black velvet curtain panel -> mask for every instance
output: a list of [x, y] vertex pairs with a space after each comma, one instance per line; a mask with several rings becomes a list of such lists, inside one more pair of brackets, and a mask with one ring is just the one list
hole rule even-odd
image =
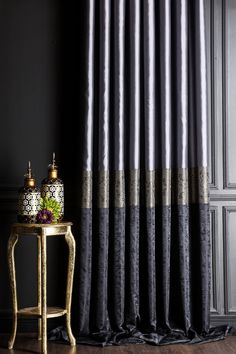
[[81, 216], [79, 228], [78, 251], [79, 275], [74, 282], [79, 282], [78, 319], [79, 341], [89, 343], [100, 343], [149, 342], [155, 344], [203, 340], [210, 337], [209, 326], [210, 284], [210, 250], [207, 160], [206, 56], [205, 47], [204, 0], [86, 0], [83, 11], [85, 60], [83, 64], [83, 96], [80, 104], [84, 106], [82, 141], [83, 148], [81, 180]]

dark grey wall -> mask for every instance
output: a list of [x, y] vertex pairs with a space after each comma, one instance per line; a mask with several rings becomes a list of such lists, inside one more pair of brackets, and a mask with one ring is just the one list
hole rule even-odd
[[212, 295], [211, 302], [212, 324], [217, 324], [228, 323], [236, 326], [236, 211], [236, 166], [235, 162], [236, 144], [236, 121], [235, 117], [236, 111], [236, 101], [235, 97], [236, 81], [236, 0], [206, 0], [207, 16], [207, 21], [208, 81], [209, 125], [209, 141], [210, 179], [211, 189], [210, 193], [211, 203], [211, 226], [212, 248]]
[[[79, 189], [78, 163], [80, 134], [81, 128], [79, 123], [81, 94], [79, 90], [82, 78], [81, 71], [81, 65], [83, 49], [83, 38], [81, 38], [81, 18], [83, 11], [78, 1], [69, 2], [56, 0], [1, 0], [0, 5], [0, 332], [9, 331], [11, 307], [6, 253], [11, 224], [16, 221], [17, 197], [17, 190], [22, 185], [27, 161], [31, 160], [34, 173], [39, 184], [46, 175], [52, 152], [56, 152], [60, 175], [63, 179], [65, 184], [65, 219], [70, 220], [77, 220], [72, 210], [76, 210], [76, 195]], [[27, 238], [21, 237], [16, 248], [16, 258], [19, 306], [30, 306], [36, 304], [36, 240]], [[49, 240], [48, 249], [48, 272], [49, 286], [48, 293], [50, 305], [63, 305], [65, 288], [64, 284], [67, 254], [66, 244], [57, 237]], [[21, 320], [20, 329], [24, 330], [31, 329], [32, 321]], [[76, 237], [76, 224], [73, 232]]]

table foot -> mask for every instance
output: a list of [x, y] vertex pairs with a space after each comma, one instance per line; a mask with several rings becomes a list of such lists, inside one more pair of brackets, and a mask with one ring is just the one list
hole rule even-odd
[[76, 341], [74, 336], [73, 336], [70, 323], [71, 323], [70, 316], [67, 316], [66, 314], [66, 325], [67, 333], [69, 340], [71, 346], [76, 346]]
[[13, 316], [13, 324], [12, 333], [10, 338], [8, 342], [8, 349], [13, 349], [14, 344], [16, 336], [17, 328], [17, 316]]

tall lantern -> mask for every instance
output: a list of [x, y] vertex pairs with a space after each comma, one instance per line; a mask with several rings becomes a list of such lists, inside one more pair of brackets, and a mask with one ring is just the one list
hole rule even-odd
[[61, 207], [59, 221], [63, 219], [64, 213], [64, 188], [63, 181], [59, 178], [58, 177], [58, 168], [56, 165], [55, 157], [55, 153], [53, 153], [53, 159], [52, 163], [48, 167], [48, 177], [44, 179], [43, 179], [41, 187], [41, 197], [44, 198], [52, 198], [56, 200], [60, 205]]
[[24, 186], [19, 189], [18, 208], [18, 212], [17, 216], [18, 222], [23, 223], [35, 223], [36, 221], [36, 216], [38, 212], [40, 209], [40, 192], [38, 188], [36, 187], [35, 180], [33, 177], [31, 169], [31, 164], [29, 160], [27, 171], [25, 175], [24, 182]]

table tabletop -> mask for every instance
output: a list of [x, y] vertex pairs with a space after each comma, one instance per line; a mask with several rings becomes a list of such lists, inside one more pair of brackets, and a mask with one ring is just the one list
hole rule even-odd
[[70, 226], [74, 224], [71, 222], [61, 222], [59, 223], [44, 224], [38, 223], [15, 223], [11, 226], [15, 227], [19, 227], [34, 228], [39, 228], [44, 227], [46, 228], [55, 227]]

